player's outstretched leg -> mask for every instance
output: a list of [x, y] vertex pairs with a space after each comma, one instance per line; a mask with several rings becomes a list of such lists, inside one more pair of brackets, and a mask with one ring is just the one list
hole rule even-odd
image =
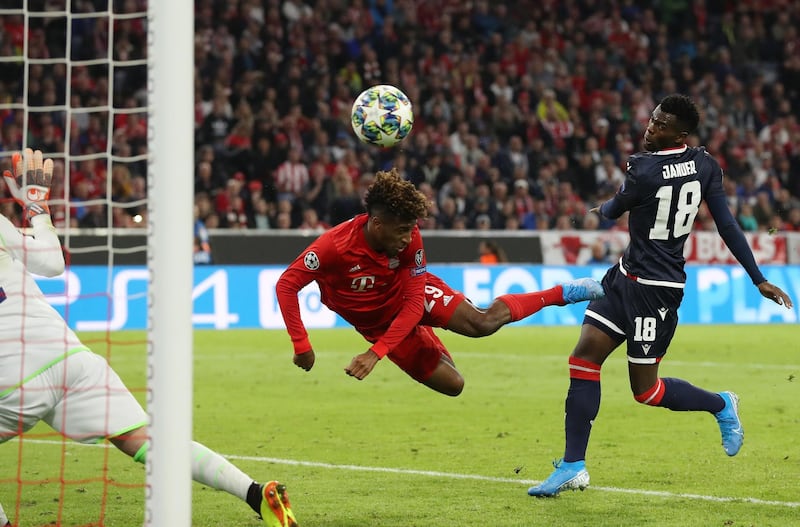
[[[215, 489], [224, 491], [243, 500], [271, 527], [297, 527], [297, 523], [289, 503], [285, 485], [272, 481], [263, 485], [258, 483], [221, 455], [198, 442], [192, 440], [192, 480]], [[145, 464], [150, 441], [143, 440], [147, 433], [146, 426], [133, 431], [131, 436], [112, 438], [112, 442], [125, 453], [135, 452], [133, 460]]]
[[561, 284], [563, 291], [563, 301], [567, 304], [571, 304], [589, 300], [596, 300], [606, 296], [601, 284], [595, 280], [590, 278], [581, 278]]
[[260, 513], [265, 524], [271, 527], [297, 527], [298, 525], [292, 510], [286, 490], [286, 486], [276, 481], [271, 481], [261, 486], [260, 492], [261, 496]]
[[733, 456], [737, 454], [743, 444], [744, 432], [738, 413], [738, 408], [739, 398], [734, 392], [725, 391], [718, 394], [723, 398], [725, 405], [723, 409], [715, 414], [720, 430], [721, 434], [723, 448], [728, 456]]
[[459, 316], [454, 316], [446, 328], [461, 334], [476, 337], [490, 335], [505, 324], [527, 318], [547, 306], [561, 306], [589, 300], [595, 300], [604, 297], [605, 293], [601, 284], [590, 278], [581, 278], [563, 283], [542, 291], [536, 291], [528, 293], [511, 293], [498, 296], [495, 301], [485, 310], [479, 320], [472, 323], [459, 326], [453, 319], [457, 320]]
[[564, 462], [562, 458], [553, 463], [555, 469], [547, 479], [539, 485], [528, 488], [528, 494], [532, 496], [543, 497], [553, 497], [563, 490], [583, 490], [589, 486], [590, 479], [583, 460], [572, 462]]

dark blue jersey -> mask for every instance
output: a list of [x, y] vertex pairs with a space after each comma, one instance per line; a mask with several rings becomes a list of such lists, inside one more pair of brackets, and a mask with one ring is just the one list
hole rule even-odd
[[643, 152], [632, 155], [629, 159], [625, 182], [614, 197], [601, 206], [600, 211], [603, 216], [614, 219], [629, 211], [630, 242], [622, 258], [622, 271], [639, 278], [641, 282], [680, 288], [685, 281], [684, 246], [702, 201], [706, 202], [720, 234], [732, 253], [743, 266], [756, 285], [764, 281], [745, 237], [728, 207], [722, 183], [723, 173], [717, 162], [703, 147], [683, 147], [655, 152]]

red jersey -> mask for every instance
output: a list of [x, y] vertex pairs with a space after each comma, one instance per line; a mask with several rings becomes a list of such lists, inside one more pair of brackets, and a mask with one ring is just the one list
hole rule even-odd
[[285, 324], [297, 354], [312, 350], [305, 327], [301, 319], [298, 292], [312, 281], [316, 281], [320, 289], [322, 303], [347, 321], [373, 345], [369, 348], [381, 358], [392, 351], [420, 321], [423, 314], [426, 277], [426, 262], [421, 235], [417, 226], [413, 228], [410, 244], [395, 257], [390, 258], [385, 254], [376, 252], [366, 241], [365, 234], [368, 215], [362, 214], [327, 231], [308, 246], [289, 266], [280, 277], [276, 285], [277, 298]]

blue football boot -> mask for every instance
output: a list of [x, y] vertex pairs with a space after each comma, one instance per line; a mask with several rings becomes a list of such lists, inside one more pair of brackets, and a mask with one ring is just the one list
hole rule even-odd
[[583, 490], [589, 486], [590, 477], [586, 469], [584, 460], [572, 462], [564, 462], [562, 458], [553, 463], [555, 469], [547, 479], [539, 485], [528, 488], [528, 494], [532, 496], [543, 497], [553, 497], [563, 490]]
[[570, 304], [590, 300], [596, 300], [604, 297], [605, 293], [600, 283], [593, 279], [589, 278], [581, 278], [561, 284], [563, 291], [562, 296], [563, 300], [566, 304]]
[[744, 432], [738, 413], [738, 408], [739, 398], [735, 393], [727, 391], [719, 393], [725, 402], [725, 406], [722, 410], [715, 414], [721, 433], [723, 448], [728, 456], [733, 456], [737, 454], [743, 444]]

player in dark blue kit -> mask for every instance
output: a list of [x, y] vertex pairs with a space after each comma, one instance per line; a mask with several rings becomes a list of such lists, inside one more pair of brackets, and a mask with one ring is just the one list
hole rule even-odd
[[671, 95], [664, 98], [653, 112], [644, 136], [644, 151], [629, 158], [625, 181], [614, 197], [594, 210], [607, 218], [616, 219], [629, 210], [630, 243], [619, 262], [607, 271], [602, 283], [606, 296], [587, 305], [579, 341], [569, 359], [570, 384], [565, 403], [565, 425], [566, 443], [564, 457], [555, 463], [555, 470], [543, 483], [527, 490], [532, 496], [553, 496], [566, 489], [584, 489], [589, 483], [585, 455], [593, 422], [598, 413], [601, 398], [600, 375], [601, 365], [618, 346], [626, 341], [630, 384], [635, 400], [643, 404], [664, 407], [674, 411], [705, 411], [714, 415], [720, 428], [724, 450], [730, 456], [736, 455], [743, 442], [743, 430], [738, 414], [738, 397], [732, 392], [711, 393], [680, 379], [658, 377], [658, 368], [676, 329], [685, 280], [683, 248], [701, 202], [705, 200], [722, 238], [764, 297], [791, 308], [793, 302], [781, 289], [766, 281], [759, 269], [743, 234], [727, 205], [722, 184], [723, 175], [719, 164], [704, 148], [688, 147], [684, 141], [698, 126], [699, 115], [695, 104], [685, 95]]

